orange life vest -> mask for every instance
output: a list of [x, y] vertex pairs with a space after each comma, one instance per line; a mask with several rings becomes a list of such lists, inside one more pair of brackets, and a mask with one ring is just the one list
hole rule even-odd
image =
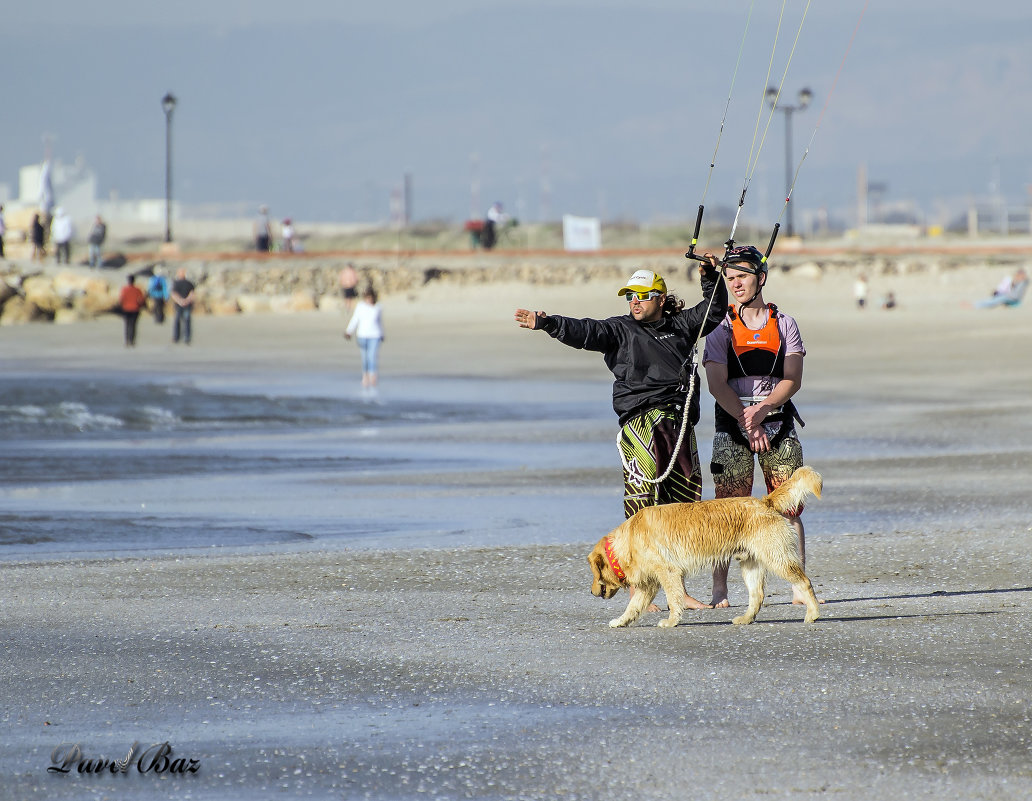
[[732, 307], [727, 308], [731, 331], [727, 362], [729, 379], [750, 376], [772, 376], [783, 379], [785, 354], [777, 319], [778, 313], [775, 304], [768, 304], [769, 314], [765, 325], [759, 329], [749, 329]]

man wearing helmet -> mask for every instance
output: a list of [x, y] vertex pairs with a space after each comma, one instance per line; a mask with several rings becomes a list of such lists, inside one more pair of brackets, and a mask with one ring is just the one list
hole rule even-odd
[[[750, 496], [752, 491], [755, 456], [763, 473], [768, 492], [787, 480], [804, 461], [794, 422], [800, 420], [791, 399], [801, 386], [805, 349], [795, 320], [764, 301], [762, 292], [768, 276], [765, 256], [753, 246], [733, 248], [727, 255], [725, 277], [731, 303], [721, 324], [707, 336], [703, 360], [710, 392], [715, 398], [715, 430], [711, 468], [717, 498]], [[729, 606], [727, 586], [728, 563], [714, 568], [712, 605], [719, 607]], [[798, 535], [800, 555], [805, 562], [805, 542], [800, 507], [787, 517]], [[802, 598], [794, 598], [793, 603], [802, 603]]]
[[[693, 354], [696, 341], [719, 325], [726, 309], [727, 293], [714, 257], [708, 253], [700, 271], [703, 300], [687, 310], [683, 301], [668, 292], [665, 280], [652, 270], [637, 270], [617, 293], [629, 302], [628, 314], [603, 319], [578, 319], [517, 308], [514, 319], [521, 328], [544, 331], [567, 346], [601, 352], [607, 366], [614, 373], [613, 404], [621, 425], [620, 448], [624, 463], [624, 509], [626, 519], [641, 509], [655, 504], [698, 501], [701, 497], [701, 470], [693, 427], [699, 418], [699, 391], [697, 382], [690, 398], [686, 396], [689, 380], [695, 372]], [[708, 606], [687, 595], [687, 608], [704, 608]], [[662, 477], [669, 467], [669, 475], [658, 483], [651, 481]]]

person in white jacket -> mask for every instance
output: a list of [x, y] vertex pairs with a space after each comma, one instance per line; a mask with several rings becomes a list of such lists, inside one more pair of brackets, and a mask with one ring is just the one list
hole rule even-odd
[[70, 246], [75, 232], [73, 220], [62, 207], [58, 207], [52, 224], [52, 236], [56, 246], [56, 260], [59, 265], [62, 261], [66, 264], [70, 264]]
[[362, 388], [369, 393], [375, 392], [377, 381], [379, 348], [383, 340], [382, 311], [375, 292], [371, 286], [364, 290], [361, 301], [357, 305], [344, 334], [345, 338], [350, 340], [352, 335], [356, 336], [362, 355]]

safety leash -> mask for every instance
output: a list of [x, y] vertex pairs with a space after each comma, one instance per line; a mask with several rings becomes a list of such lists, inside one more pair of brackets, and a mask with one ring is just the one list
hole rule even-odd
[[691, 376], [683, 409], [681, 423], [676, 444], [673, 451], [670, 462], [663, 474], [653, 479], [639, 473], [628, 462], [621, 447], [623, 432], [623, 428], [618, 432], [616, 440], [617, 449], [624, 469], [628, 474], [641, 482], [653, 485], [653, 494], [654, 502], [658, 502], [658, 486], [670, 476], [677, 461], [677, 456], [680, 452], [686, 432], [689, 428], [690, 402], [694, 389], [696, 375], [694, 353], [693, 354]]

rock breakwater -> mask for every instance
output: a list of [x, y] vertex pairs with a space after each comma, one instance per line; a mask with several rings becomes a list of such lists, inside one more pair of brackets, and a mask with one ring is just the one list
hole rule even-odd
[[[118, 313], [118, 295], [128, 273], [136, 274], [141, 287], [157, 268], [170, 278], [182, 267], [196, 287], [196, 313], [219, 315], [319, 311], [340, 313], [344, 307], [339, 278], [342, 268], [350, 262], [359, 274], [359, 287], [371, 286], [382, 295], [413, 293], [428, 283], [482, 284], [496, 282], [520, 282], [530, 284], [570, 284], [593, 281], [621, 282], [634, 270], [644, 265], [678, 281], [695, 281], [696, 263], [685, 261], [682, 251], [604, 254], [525, 253], [505, 254], [355, 254], [324, 256], [314, 255], [264, 258], [226, 257], [203, 259], [185, 257], [152, 262], [132, 262], [116, 270], [91, 270], [87, 267], [8, 263], [0, 268], [0, 326], [37, 322], [67, 323]], [[935, 273], [971, 264], [964, 255], [921, 254], [893, 255], [843, 253], [818, 257], [802, 254], [774, 261], [772, 269], [789, 271], [802, 278], [819, 280], [829, 272], [865, 272], [870, 275], [903, 274], [920, 270]]]

